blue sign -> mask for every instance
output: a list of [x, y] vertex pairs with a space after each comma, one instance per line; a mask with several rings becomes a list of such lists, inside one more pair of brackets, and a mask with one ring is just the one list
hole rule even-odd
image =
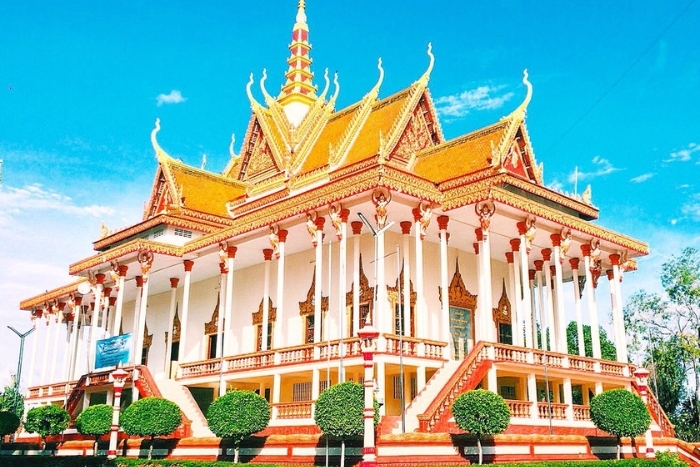
[[119, 366], [117, 364], [128, 365], [130, 357], [130, 352], [132, 345], [132, 334], [124, 334], [96, 341], [96, 348], [95, 369], [98, 369]]

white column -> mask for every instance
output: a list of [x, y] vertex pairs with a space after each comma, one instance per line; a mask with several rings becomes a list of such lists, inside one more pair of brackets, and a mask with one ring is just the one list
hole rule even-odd
[[610, 260], [612, 264], [613, 278], [611, 282], [611, 290], [614, 289], [615, 291], [614, 297], [615, 301], [614, 306], [614, 312], [617, 317], [617, 325], [615, 330], [618, 337], [618, 360], [627, 364], [628, 360], [626, 337], [623, 314], [623, 307], [621, 291], [621, 285], [622, 277], [620, 269], [620, 254], [610, 254]]
[[[108, 289], [105, 289], [105, 300], [107, 311], [105, 326], [105, 332], [104, 337], [107, 338], [111, 337], [117, 334], [114, 329], [114, 318], [116, 303], [116, 297], [112, 297], [110, 296], [112, 288]], [[106, 292], [109, 291], [109, 293]]]
[[[56, 331], [55, 336], [54, 345], [49, 383], [56, 383], [56, 374], [57, 360], [59, 353], [61, 353], [59, 348], [61, 339], [62, 329], [63, 309], [64, 303], [60, 303], [58, 308], [57, 315]], [[47, 342], [47, 346], [50, 344]]]
[[[553, 298], [551, 283], [552, 285], [551, 262], [551, 249], [543, 249], [542, 252], [544, 263], [544, 268], [545, 284], [543, 288], [545, 292], [545, 303], [547, 319], [547, 327], [550, 335], [549, 342], [550, 349], [555, 352], [559, 352], [560, 350], [558, 343], [558, 331], [555, 325]], [[547, 335], [543, 329], [543, 337]]]
[[571, 258], [569, 261], [572, 272], [572, 278], [574, 290], [574, 296], [575, 314], [577, 326], [577, 332], [578, 356], [585, 356], [585, 345], [583, 331], [583, 321], [580, 298], [581, 296], [579, 285], [579, 280], [578, 269], [580, 260], [577, 258]]
[[[340, 214], [341, 220], [341, 229], [339, 243], [339, 262], [338, 266], [339, 270], [338, 279], [338, 315], [339, 323], [338, 327], [340, 340], [347, 337], [347, 308], [346, 304], [347, 274], [347, 223], [350, 211], [346, 209], [342, 209]], [[343, 382], [345, 377], [341, 374], [338, 382]], [[344, 353], [344, 346], [341, 346], [339, 351]]]
[[172, 354], [171, 356], [173, 336], [173, 324], [177, 300], [177, 289], [179, 281], [179, 278], [174, 277], [170, 279], [171, 292], [167, 329], [167, 337], [164, 367], [165, 377], [169, 380], [171, 377], [171, 362]]
[[134, 312], [133, 321], [131, 330], [132, 336], [132, 352], [131, 361], [134, 366], [140, 364], [141, 358], [141, 350], [138, 346], [138, 333], [142, 296], [142, 292], [144, 283], [143, 276], [135, 276], [136, 286], [136, 292]]
[[428, 316], [427, 305], [425, 301], [424, 290], [424, 280], [423, 243], [423, 239], [421, 236], [421, 223], [420, 225], [421, 216], [419, 208], [412, 211], [414, 215], [415, 249], [415, 261], [416, 293], [416, 337], [427, 337], [431, 335], [428, 331]]
[[622, 314], [618, 311], [617, 289], [615, 283], [616, 279], [613, 270], [607, 270], [606, 274], [609, 281], [609, 285], [611, 304], [611, 313], [613, 321], [613, 339], [616, 350], [616, 359], [620, 362], [624, 362], [624, 340], [621, 338], [620, 333], [621, 324], [619, 315]]
[[[526, 347], [535, 348], [533, 337], [536, 332], [533, 328], [530, 291], [528, 287], [522, 287], [523, 297], [523, 307], [525, 326], [525, 339]], [[520, 237], [520, 246], [519, 250], [520, 256], [521, 277], [524, 281], [528, 276], [528, 250], [525, 235], [527, 228], [525, 222], [519, 222], [517, 225]]]
[[280, 348], [285, 345], [283, 339], [285, 334], [284, 329], [285, 324], [284, 307], [284, 290], [285, 268], [285, 253], [286, 239], [288, 234], [288, 230], [279, 230], [277, 234], [279, 239], [278, 249], [279, 255], [277, 265], [277, 280], [276, 303], [277, 308], [276, 315], [276, 321], [274, 322], [273, 341], [273, 348]]
[[441, 318], [439, 321], [441, 324], [440, 338], [449, 344], [445, 348], [445, 353], [444, 358], [451, 360], [454, 359], [454, 350], [453, 339], [450, 332], [449, 313], [448, 255], [447, 244], [447, 228], [449, 220], [449, 216], [439, 216], [437, 219], [439, 228], [440, 242], [440, 281], [442, 293], [441, 312]]
[[[272, 402], [272, 415], [271, 419], [278, 419], [278, 404], [280, 403], [281, 395], [281, 375], [278, 373], [273, 374]], [[280, 239], [280, 247], [282, 247], [282, 243]]]
[[539, 417], [538, 405], [537, 396], [537, 391], [536, 376], [534, 373], [530, 373], [527, 375], [528, 395], [528, 399], [531, 403], [530, 415], [532, 419], [538, 419]]
[[119, 277], [117, 285], [117, 297], [115, 310], [115, 314], [113, 324], [113, 330], [112, 334], [116, 335], [120, 334], [120, 330], [122, 319], [124, 296], [125, 279], [128, 269], [128, 267], [124, 265], [120, 265], [118, 268], [119, 273]]
[[489, 234], [481, 229], [477, 229], [481, 234], [477, 233], [477, 239], [480, 244], [480, 252], [479, 259], [481, 263], [479, 281], [482, 285], [482, 296], [478, 298], [482, 305], [482, 318], [484, 323], [483, 327], [485, 340], [492, 342], [497, 342], [495, 326], [492, 318], [493, 300], [490, 243]]
[[536, 284], [535, 280], [536, 276], [536, 270], [532, 269], [528, 269], [528, 281], [527, 286], [530, 292], [530, 302], [531, 316], [533, 331], [534, 341], [533, 339], [534, 348], [538, 348], [537, 337], [537, 332], [538, 314], [536, 305], [535, 300], [536, 291], [535, 290]]
[[535, 307], [533, 299], [533, 309], [539, 317], [540, 329], [540, 348], [550, 350], [546, 335], [547, 321], [547, 309], [545, 297], [544, 286], [545, 281], [543, 269], [544, 261], [540, 260], [534, 260], [536, 283], [534, 287], [537, 292], [532, 294], [537, 296], [537, 304]]
[[361, 318], [359, 305], [360, 301], [360, 242], [363, 223], [359, 221], [353, 221], [351, 225], [353, 233], [353, 298], [353, 310], [352, 337], [356, 336], [363, 323], [360, 323]]
[[[50, 341], [52, 333], [52, 328], [55, 326], [52, 322], [54, 318], [52, 314], [47, 315], [46, 328], [46, 332], [44, 342], [44, 352], [41, 371], [40, 384], [47, 384], [48, 382], [46, 378], [47, 374], [47, 370], [50, 365], [49, 361]], [[44, 313], [49, 313], [45, 308]]]
[[102, 330], [100, 322], [104, 321], [103, 302], [103, 292], [104, 288], [103, 284], [106, 277], [105, 275], [100, 273], [95, 275], [95, 279], [96, 283], [94, 289], [94, 306], [90, 329], [90, 336], [88, 344], [88, 371], [92, 371], [95, 369], [96, 351], [96, 341], [102, 338]]
[[522, 347], [524, 345], [523, 340], [523, 332], [521, 312], [521, 287], [519, 279], [519, 271], [516, 263], [515, 262], [516, 258], [512, 251], [510, 252], [506, 252], [506, 257], [508, 268], [509, 295], [512, 297], [511, 301], [513, 305], [512, 322], [512, 331], [513, 345]]
[[382, 416], [386, 414], [386, 387], [385, 366], [384, 362], [376, 361], [376, 376], [377, 388], [378, 390], [376, 395], [378, 400], [383, 400], [384, 402], [380, 409], [380, 413]]
[[[224, 326], [225, 326], [225, 309], [228, 298], [226, 294], [227, 271], [226, 266], [226, 262], [219, 262], [220, 272], [219, 297], [219, 303], [217, 319], [217, 336], [215, 352], [215, 358], [220, 359], [223, 354]], [[203, 355], [203, 359], [208, 359], [208, 355]], [[230, 337], [227, 334], [226, 337]]]
[[[194, 263], [192, 260], [184, 260], [183, 264], [185, 272], [183, 290], [183, 301], [180, 333], [179, 354], [179, 362], [181, 363], [186, 361], [188, 320], [189, 302], [191, 279], [191, 273]], [[178, 376], [181, 376], [181, 368], [178, 366]]]
[[567, 327], [565, 308], [564, 301], [562, 264], [561, 249], [561, 236], [558, 234], [552, 234], [551, 238], [553, 246], [553, 258], [555, 269], [555, 280], [554, 285], [555, 289], [557, 320], [558, 326], [559, 348], [562, 353], [569, 353], [567, 337], [566, 331]]
[[571, 422], [574, 420], [573, 409], [572, 386], [570, 378], [566, 377], [563, 380], [563, 386], [562, 384], [564, 399], [564, 404], [566, 404], [566, 410], [565, 408], [566, 416], [567, 420]]
[[[224, 348], [224, 355], [233, 355], [237, 350], [237, 339], [234, 332], [233, 327], [232, 309], [233, 297], [234, 275], [235, 257], [237, 251], [237, 247], [230, 245], [227, 248], [227, 266], [226, 289], [225, 318], [224, 323], [226, 340]], [[183, 351], [182, 329], [181, 330], [180, 356]]]
[[402, 292], [403, 316], [403, 328], [405, 336], [411, 336], [411, 305], [410, 282], [411, 273], [410, 262], [410, 248], [409, 241], [412, 222], [408, 221], [404, 221], [400, 223], [402, 231], [402, 240], [403, 272], [403, 284], [399, 284], [399, 288], [403, 287], [402, 291], [397, 290], [397, 294]]
[[593, 279], [593, 275], [591, 269], [592, 266], [590, 254], [591, 252], [590, 245], [582, 245], [581, 250], [584, 257], [584, 266], [586, 277], [586, 289], [591, 331], [592, 350], [593, 358], [600, 359], [601, 357], [601, 350], [599, 328], [595, 295], [595, 290], [597, 286]]
[[376, 297], [376, 307], [373, 321], [376, 321], [376, 325], [381, 333], [393, 333], [393, 311], [389, 310], [386, 286], [385, 261], [385, 232], [381, 232], [375, 238], [377, 249], [376, 267], [377, 269], [375, 289]]
[[37, 322], [38, 320], [40, 325], [40, 319], [37, 319], [34, 314], [36, 310], [32, 310], [32, 324], [35, 329], [34, 336], [32, 339], [31, 355], [30, 362], [29, 374], [27, 386], [32, 388], [34, 381], [34, 369], [35, 371], [37, 353], [39, 337], [39, 327], [37, 327]]
[[261, 351], [265, 351], [269, 349], [267, 347], [269, 318], [270, 274], [270, 268], [273, 251], [272, 249], [263, 249], [264, 259], [264, 268], [263, 291], [263, 299], [261, 339]]
[[[321, 217], [317, 217], [315, 221], [316, 227], [314, 247], [315, 247], [315, 268], [314, 311], [314, 343], [321, 342], [322, 338], [322, 276], [322, 264], [323, 256], [322, 252], [323, 240], [323, 227], [325, 223], [325, 218]], [[318, 393], [318, 386], [315, 391]]]
[[68, 371], [70, 364], [72, 356], [72, 334], [73, 336], [72, 327], [74, 322], [69, 320], [67, 316], [72, 315], [72, 308], [69, 302], [68, 308], [69, 307], [68, 311], [64, 314], [66, 321], [66, 331], [64, 344], [65, 349], [63, 353], [64, 356], [61, 371], [59, 378], [60, 381], [67, 381], [70, 379]]
[[474, 323], [471, 324], [474, 326], [475, 342], [488, 340], [485, 334], [485, 324], [483, 316], [483, 307], [481, 303], [481, 297], [484, 297], [483, 285], [481, 281], [482, 273], [482, 263], [480, 259], [480, 255], [481, 251], [479, 242], [474, 242], [472, 246], [476, 257], [477, 296], [477, 303], [476, 310], [474, 310]]
[[82, 297], [77, 297], [73, 299], [74, 304], [73, 311], [73, 329], [71, 335], [71, 355], [69, 364], [67, 380], [71, 381], [76, 379], [75, 372], [78, 355], [79, 335], [81, 322], [82, 308]]
[[136, 345], [137, 357], [136, 361], [139, 366], [141, 363], [141, 357], [144, 344], [144, 338], [148, 300], [148, 292], [149, 286], [148, 275], [143, 275], [143, 284], [141, 301], [140, 305], [138, 326], [136, 339], [137, 343]]

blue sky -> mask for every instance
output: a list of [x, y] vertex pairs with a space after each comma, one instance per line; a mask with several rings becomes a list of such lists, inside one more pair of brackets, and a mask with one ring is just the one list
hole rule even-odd
[[[316, 83], [322, 86], [323, 70], [338, 71], [341, 85], [338, 109], [360, 99], [376, 82], [376, 59], [382, 57], [386, 75], [379, 97], [385, 97], [407, 86], [421, 75], [427, 66], [426, 45], [432, 41], [436, 62], [429, 88], [439, 108], [444, 133], [449, 139], [493, 122], [516, 107], [525, 96], [521, 70], [528, 68], [534, 91], [527, 122], [536, 157], [543, 165], [546, 185], [573, 192], [572, 174], [578, 166], [580, 191], [591, 183], [594, 203], [601, 208], [600, 224], [649, 242], [653, 253], [640, 262], [640, 271], [625, 277], [625, 293], [641, 288], [658, 289], [659, 264], [685, 246], [700, 246], [700, 47], [700, 1], [631, 2], [417, 1], [307, 0], [307, 11]], [[156, 164], [149, 138], [156, 116], [161, 118], [160, 144], [173, 156], [197, 166], [206, 152], [208, 169], [219, 172], [226, 165], [231, 132], [236, 134], [238, 151], [251, 113], [244, 88], [251, 71], [258, 78], [267, 67], [269, 91], [280, 89], [297, 5], [295, 0], [258, 2], [76, 2], [4, 2], [0, 4], [0, 111], [0, 158], [3, 162], [0, 190], [0, 342], [0, 385], [15, 368], [17, 339], [4, 327], [8, 323], [27, 330], [31, 321], [17, 310], [19, 300], [68, 282], [67, 265], [90, 254], [102, 220], [112, 229], [138, 221], [150, 190]]]

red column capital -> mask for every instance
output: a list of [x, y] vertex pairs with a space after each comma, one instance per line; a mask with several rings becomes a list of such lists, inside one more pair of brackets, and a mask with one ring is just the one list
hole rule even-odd
[[179, 282], [179, 278], [175, 277], [171, 278], [170, 279], [170, 283], [172, 289], [177, 288]]
[[551, 259], [552, 250], [547, 248], [542, 250], [541, 253], [544, 261], [550, 261]]
[[521, 242], [520, 239], [511, 239], [510, 242], [511, 247], [513, 252], [517, 252], [519, 251]]
[[409, 235], [413, 224], [411, 221], [404, 221], [400, 222], [400, 225], [402, 232], [403, 235]]
[[506, 252], [505, 254], [507, 261], [507, 263], [511, 264], [515, 261], [514, 260], [513, 252]]
[[135, 278], [136, 282], [136, 286], [139, 288], [143, 287], [144, 282], [143, 277], [144, 276], [136, 276]]
[[561, 235], [557, 233], [558, 234], [552, 234], [550, 237], [552, 242], [552, 246], [557, 247], [561, 245]]
[[321, 231], [323, 230], [325, 223], [326, 219], [324, 217], [318, 216], [315, 220], [315, 224], [318, 230]]
[[581, 251], [584, 257], [590, 257], [591, 253], [591, 246], [588, 244], [585, 244], [581, 245]]
[[267, 261], [271, 261], [273, 253], [273, 250], [271, 249], [263, 249], [264, 260]]
[[473, 243], [473, 246], [475, 254], [478, 255], [479, 253], [479, 244], [480, 243], [477, 242]]
[[283, 230], [279, 230], [277, 234], [278, 234], [279, 241], [282, 243], [285, 243], [288, 236], [288, 232], [289, 231], [281, 229]]
[[609, 257], [610, 260], [612, 265], [615, 266], [619, 266], [620, 262], [620, 255], [618, 254], [613, 254], [609, 255]]
[[519, 235], [524, 235], [527, 231], [528, 230], [526, 222], [522, 221], [524, 222], [518, 222], [516, 225], [518, 232]]
[[532, 269], [530, 269], [529, 268], [528, 273], [529, 280], [534, 282], [535, 278], [536, 271]]
[[450, 217], [442, 215], [437, 217], [437, 219], [439, 230], [446, 230], [448, 226], [449, 218]]
[[184, 260], [183, 263], [185, 272], [191, 272], [194, 265], [194, 261], [188, 260]]
[[348, 219], [349, 219], [350, 211], [349, 209], [343, 208], [345, 209], [341, 209], [340, 213], [339, 213], [341, 221], [341, 222], [346, 223], [347, 223]]
[[109, 297], [112, 291], [112, 289], [111, 287], [107, 287], [105, 288], [104, 289], [104, 296]]
[[82, 302], [82, 297], [80, 296], [81, 297], [76, 297], [74, 298], [74, 302], [75, 306], [81, 306]]
[[[227, 249], [227, 254], [228, 258], [235, 258], [237, 251], [237, 247], [235, 246], [228, 246]], [[286, 235], [286, 231], [284, 231], [285, 233], [285, 237]]]
[[351, 226], [353, 235], [360, 235], [362, 230], [363, 224], [361, 221], [353, 221], [352, 223], [351, 221]]
[[580, 261], [579, 258], [570, 258], [569, 261], [570, 265], [572, 270], [578, 270], [579, 265]]
[[414, 221], [417, 222], [422, 218], [422, 215], [419, 208], [415, 208], [412, 210], [413, 218], [414, 216]]
[[475, 228], [475, 233], [477, 241], [482, 242], [484, 239], [483, 231], [481, 228], [477, 228], [476, 230]]
[[118, 268], [118, 272], [120, 277], [125, 277], [127, 273], [128, 269], [128, 266], [124, 265], [120, 265]]
[[543, 267], [544, 261], [540, 260], [535, 260], [534, 263], [536, 270], [537, 271], [539, 272], [543, 270]]
[[606, 274], [608, 279], [612, 281], [614, 278], [614, 273], [612, 269], [608, 269], [607, 271], [606, 269]]
[[117, 298], [118, 297], [109, 297], [109, 306], [115, 306]]
[[105, 274], [99, 273], [95, 275], [95, 280], [98, 285], [100, 285], [104, 283], [106, 276]]

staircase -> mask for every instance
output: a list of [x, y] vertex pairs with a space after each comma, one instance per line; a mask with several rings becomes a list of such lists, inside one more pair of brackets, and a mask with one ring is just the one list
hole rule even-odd
[[446, 371], [444, 376], [440, 377], [441, 382], [435, 381], [430, 397], [425, 397], [426, 404], [422, 401], [416, 405], [415, 413], [418, 424], [418, 431], [424, 432], [447, 431], [449, 421], [451, 417], [451, 412], [450, 408], [453, 402], [459, 395], [468, 390], [474, 389], [484, 377], [493, 364], [492, 360], [487, 360], [487, 354], [483, 342], [479, 342], [462, 362], [457, 362], [457, 368], [450, 372]]
[[191, 432], [193, 437], [216, 437], [209, 429], [206, 419], [202, 413], [187, 387], [174, 380], [158, 380], [156, 383], [163, 398], [169, 399], [178, 405], [187, 418], [191, 421]]

